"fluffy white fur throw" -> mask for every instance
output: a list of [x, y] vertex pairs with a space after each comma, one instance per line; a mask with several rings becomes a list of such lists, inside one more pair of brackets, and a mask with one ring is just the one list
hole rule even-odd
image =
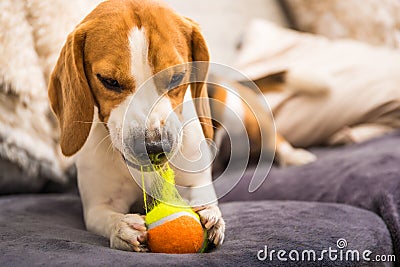
[[57, 142], [58, 136], [57, 126], [49, 107], [47, 95], [47, 84], [49, 76], [58, 56], [67, 35], [73, 28], [94, 6], [99, 1], [91, 0], [17, 0], [1, 0], [0, 5], [0, 127], [0, 159], [19, 165], [24, 175], [20, 181], [15, 181], [15, 177], [7, 177], [7, 170], [2, 170], [0, 185], [8, 185], [13, 182], [17, 186], [22, 180], [26, 183], [31, 183], [33, 187], [45, 179], [51, 179], [57, 182], [66, 182], [67, 178], [65, 172], [72, 162], [62, 156]]

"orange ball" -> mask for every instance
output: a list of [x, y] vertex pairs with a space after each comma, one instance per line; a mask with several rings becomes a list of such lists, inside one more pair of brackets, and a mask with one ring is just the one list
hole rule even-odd
[[153, 223], [148, 226], [148, 247], [152, 252], [161, 253], [179, 254], [190, 253], [195, 253], [202, 252], [206, 246], [207, 235], [200, 222], [193, 216], [189, 213], [183, 212], [179, 212], [166, 217]]

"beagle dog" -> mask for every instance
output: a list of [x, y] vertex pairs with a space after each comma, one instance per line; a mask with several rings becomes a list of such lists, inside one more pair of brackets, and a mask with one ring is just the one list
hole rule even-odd
[[[209, 62], [209, 52], [205, 41], [196, 23], [179, 15], [160, 2], [153, 0], [109, 0], [98, 5], [69, 35], [50, 78], [48, 93], [52, 108], [58, 119], [61, 130], [60, 143], [63, 154], [67, 156], [77, 155], [78, 185], [83, 205], [84, 219], [87, 229], [109, 239], [111, 248], [140, 252], [146, 251], [146, 229], [143, 216], [130, 210], [143, 199], [142, 188], [131, 178], [144, 176], [146, 182], [153, 173], [140, 171], [140, 166], [148, 163], [142, 154], [150, 153], [160, 155], [164, 163], [167, 159], [165, 152], [178, 151], [185, 160], [194, 161], [209, 154], [209, 146], [200, 146], [205, 140], [214, 137], [205, 83], [200, 82], [205, 79], [207, 68], [203, 63], [201, 67], [192, 66], [191, 62]], [[181, 168], [175, 168], [176, 182], [182, 190], [181, 194], [197, 211], [208, 233], [209, 240], [216, 246], [221, 245], [224, 239], [225, 224], [217, 204], [217, 197], [211, 181], [211, 170], [209, 165], [201, 170], [187, 171]], [[183, 125], [183, 116], [194, 113], [198, 116]], [[196, 82], [184, 83], [196, 71]], [[164, 73], [160, 79], [153, 80], [153, 74]], [[193, 104], [180, 106], [185, 101]], [[158, 105], [152, 108], [156, 100]]]
[[[63, 154], [67, 156], [77, 155], [78, 185], [83, 205], [84, 219], [87, 229], [109, 239], [111, 248], [140, 252], [147, 252], [145, 218], [132, 208], [142, 205], [143, 191], [136, 179], [143, 176], [145, 183], [151, 183], [152, 173], [140, 167], [149, 163], [147, 154], [155, 154], [163, 162], [171, 161], [176, 175], [176, 182], [182, 195], [198, 213], [208, 233], [209, 240], [216, 246], [222, 245], [224, 239], [225, 223], [217, 204], [217, 196], [212, 184], [211, 171], [212, 154], [206, 141], [215, 137], [208, 99], [208, 89], [204, 82], [207, 76], [209, 56], [208, 48], [197, 24], [191, 20], [181, 16], [157, 0], [108, 0], [98, 5], [69, 35], [50, 78], [48, 94], [52, 108], [58, 119], [61, 131], [60, 143]], [[258, 152], [261, 141], [256, 117], [252, 115], [245, 103], [231, 102], [230, 93], [220, 86], [208, 88], [216, 100], [242, 110], [244, 123], [252, 143], [251, 150]], [[315, 160], [315, 156], [304, 150], [294, 148], [279, 135], [272, 134], [277, 144], [276, 149], [279, 162], [283, 165], [301, 165]], [[283, 73], [278, 81], [271, 84], [269, 88], [282, 85], [282, 77], [290, 78], [290, 73]], [[178, 167], [193, 164], [203, 166], [195, 170]], [[322, 85], [306, 84], [317, 92]], [[220, 117], [221, 121], [229, 124], [229, 118]]]

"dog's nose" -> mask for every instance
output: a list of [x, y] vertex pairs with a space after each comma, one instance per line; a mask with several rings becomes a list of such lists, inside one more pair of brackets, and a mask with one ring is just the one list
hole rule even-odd
[[[166, 153], [170, 152], [169, 143], [163, 144], [163, 142], [147, 142], [145, 146], [146, 146], [146, 150], [149, 155], [151, 154], [155, 154], [157, 155], [161, 153]], [[164, 148], [164, 146], [165, 145], [168, 147]]]
[[172, 141], [169, 134], [167, 133], [162, 134], [158, 131], [147, 131], [146, 129], [144, 136], [138, 137], [134, 137], [134, 141], [132, 149], [136, 159], [142, 163], [148, 162], [149, 156], [151, 160], [153, 159], [157, 159], [157, 161], [163, 161], [166, 159], [166, 155], [171, 152], [172, 148]]

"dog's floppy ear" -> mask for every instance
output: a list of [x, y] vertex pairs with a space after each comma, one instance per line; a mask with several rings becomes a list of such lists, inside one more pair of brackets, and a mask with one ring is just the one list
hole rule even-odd
[[64, 155], [70, 156], [76, 153], [84, 144], [89, 134], [93, 119], [94, 111], [94, 100], [85, 74], [84, 63], [84, 58], [85, 32], [82, 24], [69, 35], [50, 78], [48, 93], [51, 106], [58, 119], [61, 131], [60, 142], [61, 148]]
[[212, 139], [214, 134], [211, 117], [210, 107], [208, 97], [207, 84], [203, 82], [207, 80], [209, 55], [208, 48], [205, 40], [203, 36], [200, 31], [198, 24], [189, 19], [192, 25], [191, 42], [191, 49], [192, 61], [194, 62], [192, 66], [192, 72], [195, 76], [195, 80], [196, 82], [191, 84], [191, 93], [195, 103], [196, 111], [200, 121], [205, 137]]

